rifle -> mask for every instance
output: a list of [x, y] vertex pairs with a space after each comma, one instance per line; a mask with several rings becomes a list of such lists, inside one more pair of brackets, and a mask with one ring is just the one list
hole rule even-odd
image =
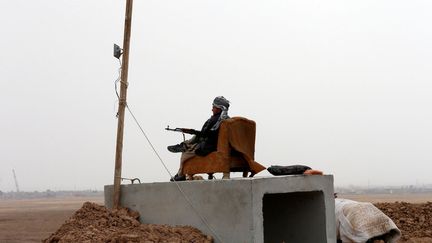
[[181, 128], [176, 128], [172, 129], [168, 126], [164, 129], [168, 131], [182, 132], [183, 137], [183, 141], [187, 140], [185, 138], [185, 133], [190, 134], [196, 135], [200, 134], [200, 131], [194, 130], [195, 129]]
[[200, 133], [200, 131], [194, 130], [195, 129], [183, 128], [177, 128], [171, 129], [168, 125], [165, 129], [165, 130], [179, 132], [195, 135], [201, 134]]

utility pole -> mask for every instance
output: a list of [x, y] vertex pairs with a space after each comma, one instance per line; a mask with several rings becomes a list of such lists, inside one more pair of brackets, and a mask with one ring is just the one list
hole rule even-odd
[[124, 128], [124, 119], [125, 109], [127, 105], [126, 98], [127, 94], [128, 78], [129, 50], [130, 42], [131, 27], [132, 13], [133, 0], [126, 0], [126, 9], [124, 31], [123, 49], [122, 66], [120, 85], [120, 94], [118, 112], [117, 143], [116, 144], [115, 168], [114, 177], [114, 189], [113, 208], [119, 208], [120, 204], [120, 187], [121, 181], [122, 159], [123, 140]]
[[21, 192], [19, 191], [19, 187], [18, 182], [15, 172], [14, 168], [12, 171], [13, 173], [15, 183], [16, 189], [17, 192]]

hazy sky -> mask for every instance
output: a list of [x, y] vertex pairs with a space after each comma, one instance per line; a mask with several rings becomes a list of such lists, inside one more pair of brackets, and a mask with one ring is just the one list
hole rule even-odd
[[[304, 164], [334, 175], [335, 185], [420, 185], [432, 183], [432, 27], [432, 1], [370, 0], [355, 1], [251, 0], [136, 0], [134, 4], [129, 75], [128, 104], [172, 173], [178, 169], [179, 155], [168, 153], [165, 146], [181, 142], [181, 134], [164, 131], [165, 126], [199, 128], [211, 114], [211, 102], [215, 96], [223, 95], [231, 101], [230, 115], [250, 118], [257, 122], [256, 160], [265, 166]], [[0, 74], [1, 90], [0, 103], [2, 108], [0, 126], [0, 191], [15, 190], [12, 172], [15, 168], [21, 191], [103, 189], [104, 185], [113, 183], [117, 121], [116, 116], [117, 106], [114, 82], [118, 76], [119, 63], [112, 55], [113, 42], [122, 45], [124, 21], [125, 1], [44, 0], [32, 1], [15, 0], [11, 1], [1, 0], [0, 17]], [[168, 181], [169, 177], [129, 114], [126, 114], [122, 177], [139, 178], [144, 182]], [[257, 176], [269, 176], [265, 171]]]

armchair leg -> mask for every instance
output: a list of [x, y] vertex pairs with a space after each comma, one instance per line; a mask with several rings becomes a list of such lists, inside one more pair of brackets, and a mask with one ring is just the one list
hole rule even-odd
[[242, 174], [243, 178], [246, 178], [248, 175], [248, 171], [246, 170], [244, 171], [243, 172], [243, 176]]
[[208, 180], [210, 180], [214, 179], [213, 173], [208, 173]]
[[223, 178], [221, 179], [230, 179], [230, 173], [228, 172], [229, 173], [224, 172], [223, 174]]

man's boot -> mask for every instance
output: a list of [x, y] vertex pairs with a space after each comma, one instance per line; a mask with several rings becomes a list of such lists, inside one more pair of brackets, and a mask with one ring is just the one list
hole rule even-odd
[[169, 151], [173, 153], [185, 152], [186, 150], [186, 144], [182, 143], [180, 143], [180, 144], [168, 146], [167, 148], [168, 150]]
[[179, 176], [177, 173], [175, 176], [170, 179], [170, 181], [185, 181], [186, 180], [186, 176], [182, 175], [184, 176]]

